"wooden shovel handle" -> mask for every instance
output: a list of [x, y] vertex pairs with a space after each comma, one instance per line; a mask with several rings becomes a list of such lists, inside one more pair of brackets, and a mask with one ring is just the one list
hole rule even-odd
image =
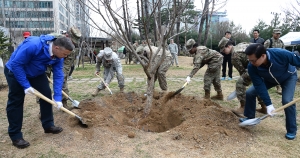
[[[50, 100], [50, 99], [46, 97], [35, 89], [34, 90], [34, 95], [35, 95], [40, 98], [46, 101], [51, 104], [55, 107], [57, 108], [57, 107], [56, 103], [52, 100]], [[61, 107], [60, 110], [61, 110], [75, 117], [76, 117], [76, 114], [63, 107]]]
[[[65, 97], [69, 98], [68, 94], [66, 94], [62, 89], [62, 93]], [[53, 81], [48, 77], [47, 77], [49, 82], [52, 84], [53, 84]]]
[[286, 104], [285, 105], [278, 108], [272, 113], [274, 113], [278, 112], [286, 108], [299, 101], [300, 101], [300, 97]]
[[102, 78], [103, 77], [100, 77], [97, 73], [96, 76], [98, 76], [104, 84], [108, 89], [112, 95], [112, 92], [108, 86], [104, 81]]
[[185, 82], [185, 83], [182, 87], [182, 88], [186, 86], [188, 83], [189, 82]]

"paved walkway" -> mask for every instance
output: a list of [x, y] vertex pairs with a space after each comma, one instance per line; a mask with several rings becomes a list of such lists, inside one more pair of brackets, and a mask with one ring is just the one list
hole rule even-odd
[[[70, 83], [75, 82], [80, 83], [87, 82], [91, 83], [92, 82], [98, 82], [101, 80], [98, 78], [91, 78], [75, 79], [77, 78], [70, 80], [67, 82]], [[146, 78], [125, 78], [125, 83], [128, 82], [134, 82], [132, 81], [139, 82], [146, 82]], [[167, 81], [184, 81], [187, 79], [185, 78], [167, 78]], [[203, 82], [203, 78], [193, 78], [190, 80], [198, 82]], [[234, 75], [233, 80], [237, 80], [239, 77], [240, 76], [235, 76]], [[113, 82], [117, 82], [117, 79], [115, 78], [111, 81]]]

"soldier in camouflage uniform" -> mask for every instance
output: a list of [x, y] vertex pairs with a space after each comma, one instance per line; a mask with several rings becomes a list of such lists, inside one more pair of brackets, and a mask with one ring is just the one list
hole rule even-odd
[[[72, 65], [73, 65], [76, 58], [76, 54], [78, 53], [78, 47], [71, 52], [71, 54], [64, 59], [64, 69], [63, 67], [64, 75], [64, 79], [63, 88], [62, 90], [67, 94], [69, 94], [68, 84], [67, 82], [69, 74], [71, 70]], [[81, 33], [79, 29], [75, 27], [71, 27], [69, 31], [69, 34], [59, 34], [53, 33], [51, 34], [58, 38], [64, 36], [70, 37], [72, 41], [75, 46], [78, 46], [80, 37], [81, 37]], [[46, 72], [46, 74], [50, 79], [52, 68], [51, 66], [48, 66]], [[68, 97], [67, 99], [64, 95], [62, 101], [64, 107], [68, 107], [67, 104]], [[38, 103], [38, 98], [37, 101]]]
[[[245, 54], [245, 50], [249, 45], [249, 43], [245, 43], [245, 42], [239, 44], [233, 47], [233, 43], [228, 39], [224, 37], [223, 37], [219, 43], [218, 47], [219, 47], [222, 52], [226, 54], [230, 54], [230, 52], [232, 56], [231, 60], [233, 65], [238, 71], [241, 77], [237, 80], [236, 85], [236, 93], [237, 97], [240, 102], [240, 106], [237, 110], [233, 110], [234, 113], [239, 114], [237, 115], [243, 114], [245, 105], [246, 93], [246, 86], [249, 86], [252, 82], [250, 77], [247, 71], [247, 67], [249, 62], [247, 59], [247, 55]], [[266, 114], [267, 111], [266, 106], [260, 98], [258, 96], [259, 105], [260, 103], [262, 108], [257, 110], [258, 111]]]
[[[191, 78], [196, 74], [196, 72], [206, 64], [207, 64], [207, 69], [204, 75], [204, 83], [205, 97], [203, 98], [210, 99], [223, 100], [223, 96], [221, 87], [220, 76], [220, 72], [221, 66], [223, 62], [223, 56], [218, 52], [214, 50], [208, 49], [207, 47], [203, 46], [198, 46], [194, 39], [189, 39], [186, 44], [187, 52], [188, 50], [191, 54], [195, 54], [193, 61], [194, 67], [187, 78], [186, 77], [186, 82], [188, 82], [189, 83]], [[210, 94], [211, 85], [212, 83], [216, 92], [217, 90], [217, 95], [210, 98]]]
[[[120, 60], [120, 59], [116, 53], [112, 51], [112, 49], [108, 47], [106, 47], [98, 53], [97, 58], [96, 70], [95, 74], [99, 75], [100, 70], [100, 66], [103, 65], [104, 69], [103, 73], [104, 77], [104, 81], [108, 86], [110, 82], [111, 82], [113, 78], [115, 73], [117, 78], [120, 90], [120, 92], [123, 92], [124, 88], [124, 77], [122, 73], [122, 66]], [[96, 96], [100, 91], [106, 88], [104, 83], [102, 81], [101, 84], [98, 85], [96, 89], [92, 94], [92, 96]]]
[[[162, 90], [163, 91], [167, 91], [168, 87], [167, 86], [166, 73], [171, 65], [172, 56], [169, 51], [166, 50], [165, 53], [166, 53], [162, 63], [161, 64], [157, 69], [155, 76], [155, 82], [158, 78], [159, 85]], [[156, 65], [163, 56], [162, 57], [163, 50], [161, 49], [157, 54], [157, 55], [154, 59], [154, 61], [150, 64]], [[149, 59], [151, 51], [150, 50], [149, 46], [147, 46], [143, 49], [145, 53], [144, 55]], [[155, 53], [157, 52], [158, 48], [154, 46], [151, 46], [152, 52]], [[152, 54], [152, 56], [153, 58], [155, 54]]]
[[[269, 48], [280, 48], [285, 49], [285, 47], [283, 42], [280, 38], [279, 40], [281, 33], [281, 29], [273, 29], [273, 34], [272, 38], [268, 39], [264, 42], [264, 46], [266, 49]], [[276, 86], [277, 92], [278, 94], [282, 94], [282, 87], [281, 89], [280, 85], [278, 85]]]

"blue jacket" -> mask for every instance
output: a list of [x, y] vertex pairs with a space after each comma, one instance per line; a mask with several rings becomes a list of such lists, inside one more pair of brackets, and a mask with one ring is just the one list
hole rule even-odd
[[248, 71], [249, 75], [258, 94], [267, 106], [272, 104], [271, 100], [269, 95], [265, 84], [277, 85], [282, 83], [287, 79], [293, 75], [297, 75], [297, 71], [295, 67], [296, 66], [300, 66], [300, 57], [293, 53], [284, 49], [278, 48], [270, 48], [268, 49], [267, 50], [267, 54], [268, 60], [271, 64], [267, 67], [263, 66], [258, 66], [260, 67], [253, 66], [249, 61], [248, 67]]
[[13, 53], [10, 58], [8, 62], [6, 63], [6, 67], [12, 72], [13, 72], [15, 77], [20, 84], [24, 89], [31, 87], [30, 83], [29, 83], [28, 79], [44, 74], [48, 65], [52, 65], [53, 77], [53, 82], [54, 96], [53, 96], [56, 101], [62, 101], [62, 87], [64, 78], [63, 69], [63, 63], [64, 59], [55, 58], [51, 59], [49, 52], [49, 44], [55, 37], [51, 35], [41, 35], [40, 37], [32, 36], [29, 37], [24, 40]]

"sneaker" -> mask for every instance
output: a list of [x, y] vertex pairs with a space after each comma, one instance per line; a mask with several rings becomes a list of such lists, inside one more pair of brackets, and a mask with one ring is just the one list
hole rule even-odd
[[225, 77], [221, 77], [220, 80], [225, 80]]
[[226, 80], [230, 80], [229, 81], [233, 79], [231, 77], [227, 77], [229, 78], [226, 78]]
[[241, 122], [243, 122], [250, 119], [248, 118], [239, 118], [240, 123]]
[[285, 136], [286, 139], [291, 140], [295, 139], [296, 135], [295, 134], [287, 133]]
[[68, 76], [67, 80], [72, 80], [74, 78], [72, 76]]

